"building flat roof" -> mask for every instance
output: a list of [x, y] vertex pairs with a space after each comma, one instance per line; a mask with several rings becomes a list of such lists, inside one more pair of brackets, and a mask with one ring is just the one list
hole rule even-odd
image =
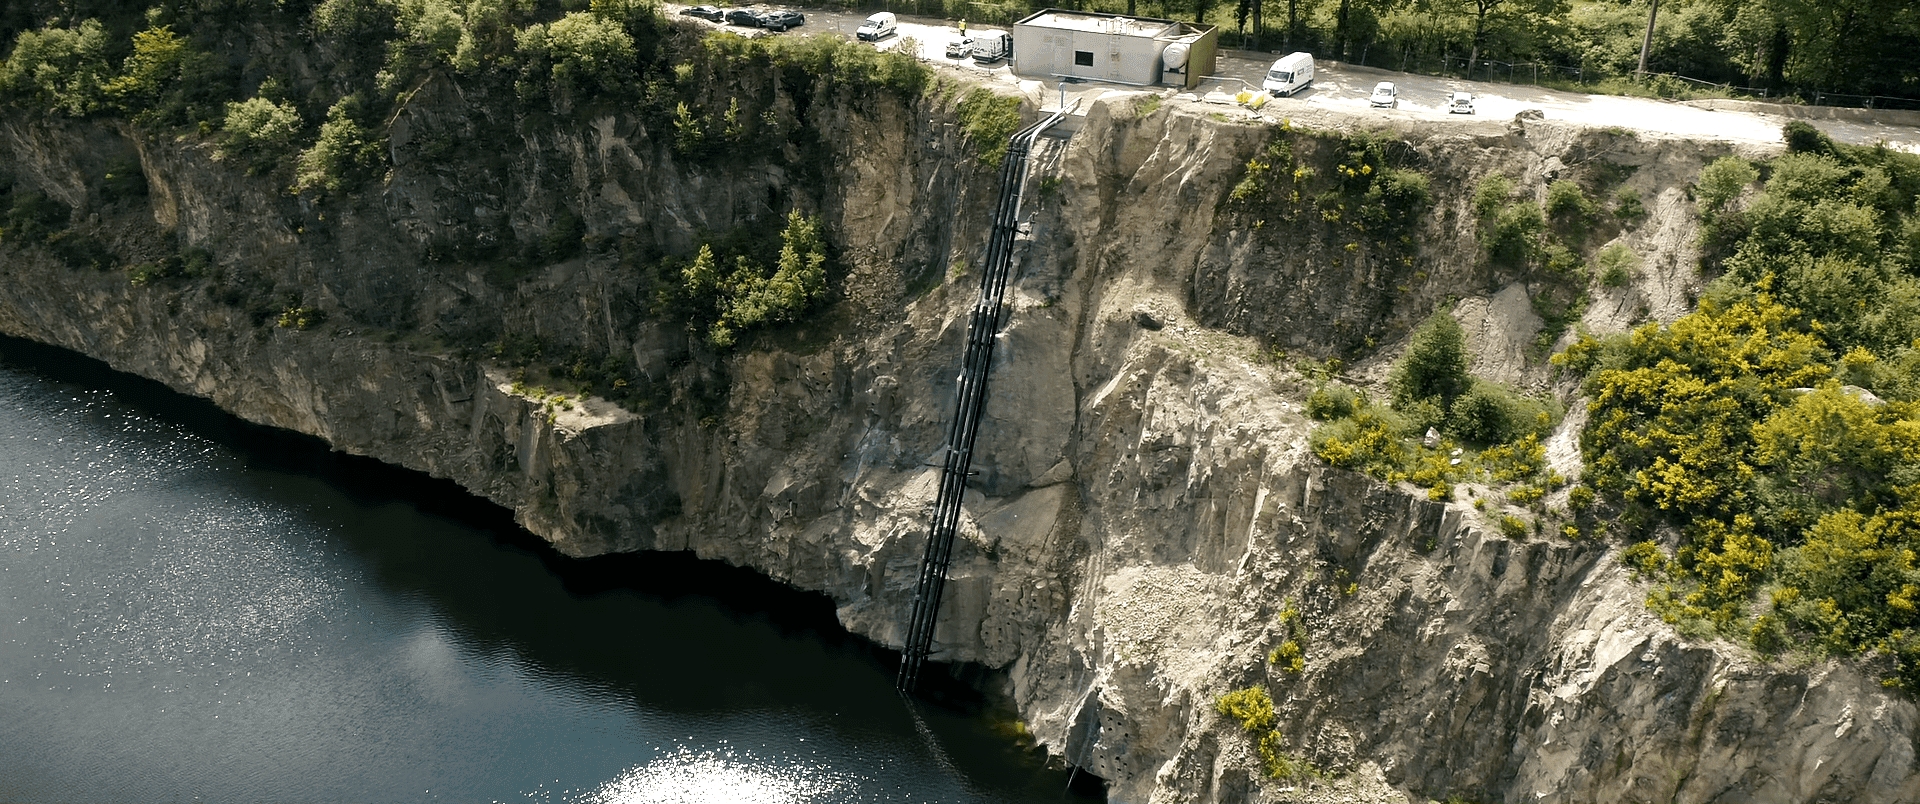
[[1035, 13], [1020, 21], [1016, 25], [1051, 28], [1085, 32], [1106, 33], [1154, 39], [1180, 23], [1170, 20], [1136, 17], [1096, 12], [1084, 12], [1055, 9], [1047, 9]]

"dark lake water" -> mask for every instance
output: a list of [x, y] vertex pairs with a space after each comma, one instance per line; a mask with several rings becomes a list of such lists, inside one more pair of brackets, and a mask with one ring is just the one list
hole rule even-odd
[[244, 425], [205, 405], [60, 351], [0, 338], [0, 801], [9, 802], [810, 802], [1096, 802], [1101, 797], [1019, 744], [1002, 717], [973, 701], [909, 704], [891, 690], [896, 656], [838, 630], [829, 603], [727, 567], [659, 553], [582, 562], [562, 558], [513, 525], [506, 513], [440, 482], [329, 452], [311, 440]]

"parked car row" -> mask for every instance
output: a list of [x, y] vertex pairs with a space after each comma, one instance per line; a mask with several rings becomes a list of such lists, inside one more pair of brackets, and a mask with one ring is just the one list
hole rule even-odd
[[[1397, 84], [1383, 80], [1376, 85], [1370, 97], [1370, 107], [1381, 107], [1398, 108], [1399, 94]], [[1475, 97], [1470, 92], [1454, 91], [1449, 94], [1444, 104], [1445, 110], [1450, 114], [1458, 113], [1475, 114]]]
[[804, 24], [804, 15], [799, 12], [784, 9], [761, 12], [743, 8], [724, 10], [711, 5], [696, 5], [681, 10], [682, 14], [736, 26], [757, 28], [779, 32], [786, 31]]

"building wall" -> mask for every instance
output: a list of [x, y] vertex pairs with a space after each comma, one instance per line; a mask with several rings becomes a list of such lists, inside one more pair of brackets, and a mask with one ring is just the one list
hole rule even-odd
[[[1176, 24], [1164, 20], [1146, 21], [1112, 15], [1075, 14], [1076, 18], [1101, 17], [1115, 20], [1114, 28], [1128, 32], [1120, 33], [1048, 24], [1046, 12], [1041, 12], [1013, 25], [1014, 47], [1013, 72], [1022, 77], [1043, 80], [1070, 77], [1130, 85], [1157, 85], [1164, 81], [1189, 88], [1195, 86], [1201, 77], [1214, 73], [1217, 32], [1210, 28], [1192, 45], [1188, 69], [1181, 75], [1163, 74], [1162, 53], [1171, 41], [1143, 33], [1155, 22], [1168, 29]], [[1095, 22], [1088, 22], [1089, 27], [1099, 27]]]
[[1015, 41], [1015, 71], [1023, 77], [1042, 79], [1069, 76], [1127, 84], [1152, 84], [1158, 82], [1160, 75], [1160, 52], [1165, 44], [1155, 40], [1043, 27], [1016, 25], [1013, 32]]

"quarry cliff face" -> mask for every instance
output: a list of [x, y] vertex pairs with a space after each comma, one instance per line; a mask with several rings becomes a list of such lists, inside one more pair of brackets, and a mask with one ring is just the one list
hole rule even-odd
[[[1482, 801], [1920, 801], [1915, 706], [1851, 664], [1772, 665], [1725, 645], [1685, 639], [1644, 609], [1644, 591], [1601, 541], [1503, 537], [1475, 507], [1324, 466], [1308, 452], [1303, 399], [1330, 358], [1355, 383], [1377, 382], [1415, 322], [1442, 305], [1465, 324], [1480, 375], [1569, 394], [1543, 367], [1538, 277], [1504, 275], [1475, 256], [1470, 195], [1480, 176], [1502, 171], [1532, 188], [1601, 160], [1617, 166], [1649, 210], [1644, 223], [1617, 233], [1643, 260], [1634, 283], [1596, 290], [1581, 322], [1600, 331], [1682, 315], [1698, 287], [1687, 182], [1727, 145], [1657, 142], [1530, 121], [1375, 132], [1431, 179], [1434, 200], [1398, 244], [1348, 241], [1323, 218], [1235, 206], [1230, 193], [1275, 134], [1271, 126], [1186, 101], [1142, 105], [1136, 92], [1095, 99], [1078, 133], [1037, 146], [1023, 235], [933, 659], [993, 667], [1034, 735], [1060, 758], [1106, 779], [1115, 802], [1231, 802], [1456, 795]], [[501, 505], [567, 555], [687, 549], [832, 597], [848, 630], [896, 647], [903, 638], [997, 174], [974, 161], [944, 102], [815, 97], [808, 116], [837, 147], [814, 187], [793, 171], [681, 162], [663, 134], [619, 113], [514, 129], [480, 167], [419, 158], [416, 144], [487, 126], [456, 84], [441, 79], [417, 91], [392, 125], [389, 175], [353, 199], [315, 206], [215, 158], [212, 147], [95, 122], [0, 121], [0, 148], [16, 182], [76, 209], [71, 225], [129, 266], [186, 246], [212, 255], [208, 273], [138, 283], [35, 245], [0, 244], [0, 332], [70, 348], [215, 402], [245, 419], [320, 436], [335, 448], [445, 477]], [[773, 198], [821, 215], [837, 258], [834, 304], [817, 319], [716, 355], [649, 317], [620, 244], [682, 254], [701, 233], [782, 215]], [[521, 334], [619, 356], [658, 391], [641, 411], [591, 397], [556, 404], [473, 341]], [[1267, 779], [1252, 739], [1212, 706], [1218, 694], [1268, 681], [1287, 757], [1340, 775], [1313, 783]], [[507, 276], [484, 260], [435, 255], [508, 233], [529, 240], [566, 215], [578, 221], [586, 251]], [[144, 196], [104, 199], [98, 177], [131, 163], [147, 178]], [[1577, 474], [1578, 405], [1548, 449], [1559, 470]], [[1299, 156], [1325, 172], [1342, 162], [1337, 145], [1300, 144]], [[324, 312], [316, 327], [274, 326], [280, 306]], [[1299, 672], [1267, 661], [1284, 640], [1303, 648]]]

